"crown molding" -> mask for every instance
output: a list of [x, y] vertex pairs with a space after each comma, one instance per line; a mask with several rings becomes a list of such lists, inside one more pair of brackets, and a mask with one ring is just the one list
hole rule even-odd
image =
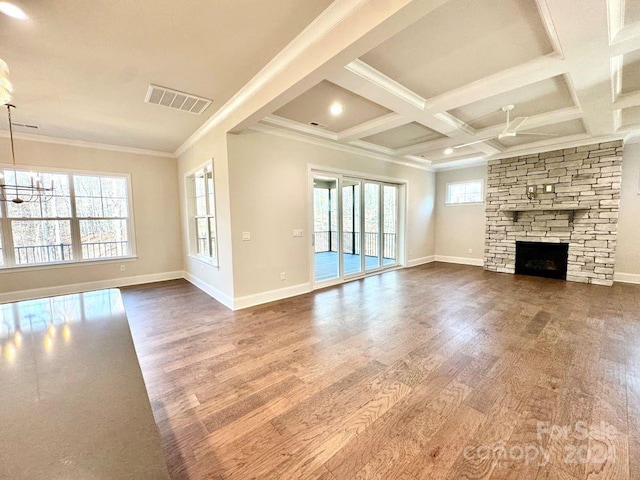
[[[24, 133], [14, 132], [13, 137], [16, 139], [44, 143], [94, 149], [108, 151], [113, 151], [117, 152], [160, 157], [167, 158], [177, 158], [173, 153], [169, 152], [160, 151], [115, 145], [71, 139]], [[0, 133], [0, 138], [11, 138], [8, 131], [2, 130]]]
[[358, 58], [345, 66], [345, 69], [361, 77], [392, 94], [410, 104], [420, 110], [425, 110], [426, 99], [417, 94], [403, 85], [392, 79]]
[[300, 141], [311, 144], [358, 155], [374, 159], [430, 172], [434, 171], [425, 159], [424, 165], [420, 165], [379, 153], [363, 149], [356, 146], [342, 144], [326, 139], [315, 137], [311, 137], [302, 133], [286, 130], [263, 123], [259, 123], [248, 127], [248, 130]]
[[545, 28], [546, 32], [554, 51], [560, 58], [564, 59], [564, 55], [560, 41], [548, 5], [547, 0], [536, 0], [536, 4], [541, 19]]
[[264, 118], [262, 122], [276, 126], [319, 137], [334, 141], [338, 139], [338, 134], [327, 130], [300, 122], [271, 114]]
[[432, 165], [436, 172], [441, 172], [464, 169], [487, 165], [488, 162], [486, 158], [482, 157], [476, 157], [467, 159], [441, 163]]
[[397, 113], [393, 112], [341, 131], [337, 135], [338, 140], [345, 141], [349, 141], [358, 140], [366, 137], [411, 123], [411, 119]]
[[540, 142], [534, 142], [527, 144], [509, 148], [500, 154], [488, 157], [488, 160], [493, 160], [533, 154], [556, 150], [576, 147], [591, 144], [609, 142], [619, 140], [623, 140], [627, 134], [625, 133], [617, 133], [617, 134], [595, 137], [593, 137], [588, 134], [580, 134], [564, 137], [564, 140], [555, 142], [548, 140]]
[[320, 40], [368, 0], [336, 0], [315, 19], [282, 50], [246, 84], [183, 143], [174, 153], [178, 157], [234, 112], [242, 105], [302, 55], [314, 44]]

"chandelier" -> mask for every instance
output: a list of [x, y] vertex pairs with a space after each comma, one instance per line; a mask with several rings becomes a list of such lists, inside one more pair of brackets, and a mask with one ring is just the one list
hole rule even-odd
[[14, 171], [14, 180], [13, 184], [6, 182], [4, 176], [0, 170], [0, 201], [8, 202], [12, 202], [16, 204], [21, 204], [25, 202], [34, 202], [47, 201], [51, 199], [53, 195], [54, 186], [52, 181], [50, 187], [46, 187], [40, 177], [35, 174], [31, 174], [28, 181], [24, 182], [18, 181], [18, 175], [15, 171], [16, 165], [11, 113], [11, 109], [16, 107], [9, 103], [12, 95], [12, 86], [9, 80], [8, 72], [8, 68], [5, 62], [0, 59], [0, 105], [6, 106], [7, 111], [12, 159], [12, 163]]

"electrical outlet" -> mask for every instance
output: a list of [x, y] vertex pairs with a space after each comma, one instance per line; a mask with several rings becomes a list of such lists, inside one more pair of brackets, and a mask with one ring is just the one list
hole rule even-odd
[[286, 280], [286, 272], [281, 272], [280, 275], [280, 279], [281, 281]]
[[303, 237], [303, 229], [294, 229], [293, 232], [293, 237], [300, 238], [298, 237]]
[[123, 272], [126, 270], [126, 265], [122, 264], [121, 266], [120, 264], [120, 271]]
[[250, 232], [242, 232], [242, 241], [249, 241], [251, 240], [251, 236]]

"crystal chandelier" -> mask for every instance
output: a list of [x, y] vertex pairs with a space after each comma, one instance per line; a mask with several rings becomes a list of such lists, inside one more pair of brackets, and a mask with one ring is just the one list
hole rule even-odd
[[17, 173], [15, 173], [16, 163], [11, 114], [11, 109], [16, 107], [9, 103], [12, 95], [12, 86], [9, 80], [8, 72], [8, 68], [5, 62], [0, 59], [0, 105], [6, 106], [7, 110], [13, 170], [14, 168], [14, 184], [6, 183], [4, 176], [0, 170], [0, 201], [8, 202], [12, 202], [16, 204], [21, 204], [25, 202], [32, 202], [47, 201], [52, 198], [54, 188], [53, 181], [48, 189], [43, 183], [41, 178], [35, 174], [31, 174], [28, 182], [19, 182]]

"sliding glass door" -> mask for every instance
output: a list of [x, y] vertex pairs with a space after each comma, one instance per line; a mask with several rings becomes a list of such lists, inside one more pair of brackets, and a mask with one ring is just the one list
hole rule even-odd
[[313, 232], [314, 280], [316, 284], [339, 282], [346, 278], [359, 276], [394, 266], [398, 264], [399, 226], [399, 185], [389, 183], [339, 175], [331, 175], [318, 172], [313, 174]]
[[338, 238], [339, 240], [338, 223], [338, 199], [337, 195], [338, 187], [338, 179], [325, 176], [314, 176], [313, 183], [313, 192], [314, 232], [313, 236], [315, 268], [315, 282], [334, 280], [340, 276]]
[[361, 225], [362, 221], [361, 214], [361, 181], [350, 179], [343, 179], [342, 196], [343, 254], [344, 276], [358, 274], [362, 272]]

